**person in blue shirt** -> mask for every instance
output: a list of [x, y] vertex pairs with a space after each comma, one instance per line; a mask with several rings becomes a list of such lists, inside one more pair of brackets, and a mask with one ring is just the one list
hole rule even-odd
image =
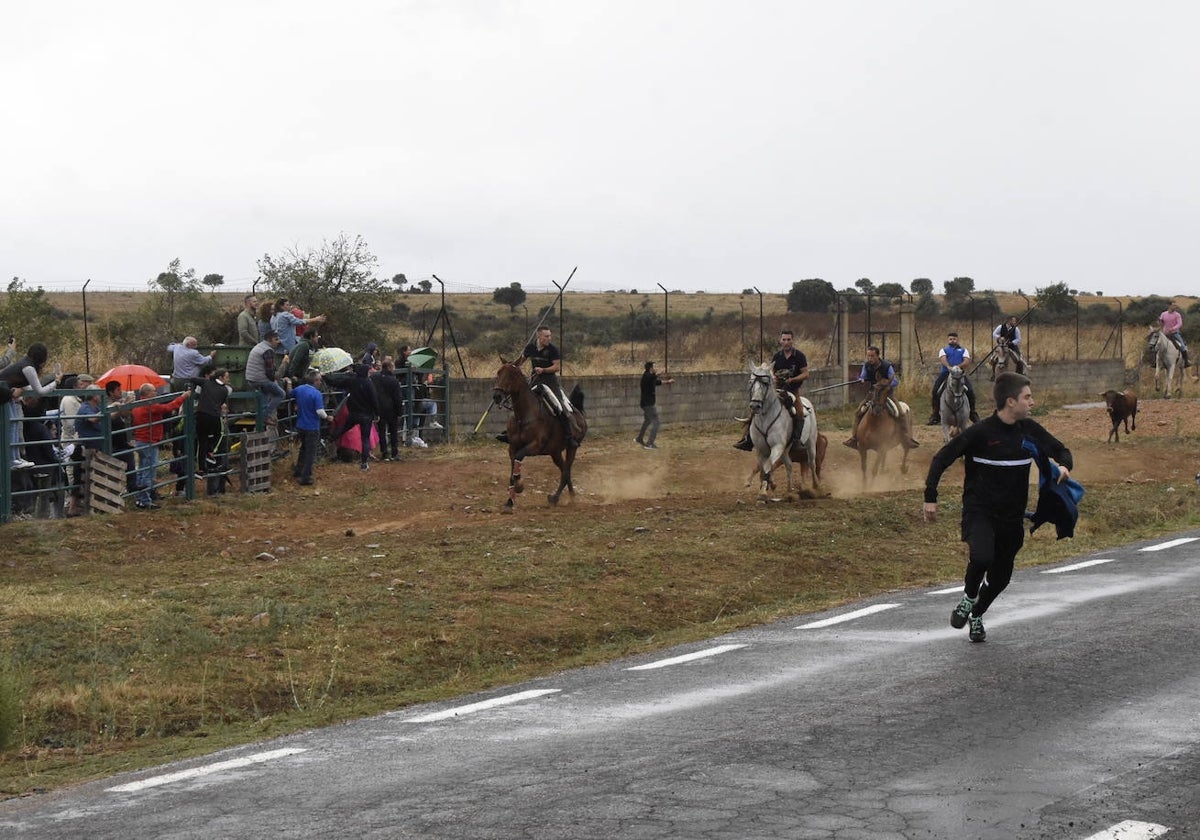
[[[939, 353], [939, 359], [941, 366], [939, 373], [935, 380], [931, 396], [932, 413], [927, 425], [940, 425], [940, 392], [949, 374], [950, 367], [954, 366], [965, 367], [971, 360], [970, 352], [959, 344], [959, 338], [957, 332], [952, 331], [948, 333], [947, 344]], [[963, 376], [968, 398], [971, 422], [978, 423], [980, 419], [976, 409], [976, 396], [969, 377]]]
[[301, 486], [313, 485], [313, 471], [319, 440], [320, 421], [327, 418], [327, 413], [324, 407], [324, 396], [317, 387], [321, 381], [320, 373], [315, 370], [305, 372], [304, 383], [293, 389], [292, 393], [296, 406], [296, 433], [300, 440], [300, 449], [298, 459], [293, 471], [293, 476]]
[[[899, 386], [898, 378], [891, 362], [882, 358], [878, 346], [867, 347], [866, 358], [856, 381], [869, 386], [878, 381], [882, 377], [889, 379], [893, 393]], [[856, 411], [852, 428], [852, 436], [844, 442], [844, 446], [857, 449], [858, 442], [856, 432], [859, 423], [867, 410], [868, 400], [863, 400]], [[900, 418], [900, 407], [889, 397], [889, 408], [895, 417]], [[920, 444], [909, 435], [906, 447], [916, 447]]]

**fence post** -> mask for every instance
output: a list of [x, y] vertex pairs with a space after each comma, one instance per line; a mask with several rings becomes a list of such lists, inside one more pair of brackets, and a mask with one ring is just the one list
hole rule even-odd
[[10, 402], [0, 403], [0, 523], [10, 522], [11, 516], [11, 496], [12, 490], [11, 475], [12, 459]]

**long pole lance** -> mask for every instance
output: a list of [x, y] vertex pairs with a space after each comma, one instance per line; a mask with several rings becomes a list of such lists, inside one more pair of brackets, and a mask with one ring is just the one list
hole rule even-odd
[[[561, 307], [561, 302], [563, 293], [579, 267], [575, 266], [572, 270], [566, 281], [560, 286], [556, 283], [559, 289], [555, 302], [546, 308], [531, 332], [529, 337], [522, 347], [522, 351], [534, 338], [551, 311], [557, 306]], [[472, 436], [479, 432], [494, 403], [489, 402], [472, 432]]]

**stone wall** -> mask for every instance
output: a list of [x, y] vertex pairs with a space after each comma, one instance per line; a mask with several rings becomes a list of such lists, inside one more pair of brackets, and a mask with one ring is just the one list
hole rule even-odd
[[[658, 388], [658, 403], [663, 424], [728, 422], [735, 433], [734, 416], [746, 416], [748, 372], [674, 374], [675, 384]], [[564, 378], [564, 385], [569, 392], [577, 381], [585, 391], [585, 406], [592, 434], [635, 434], [641, 423], [639, 376], [619, 376]], [[1104, 388], [1123, 388], [1125, 374], [1121, 360], [1108, 359], [1037, 363], [1033, 370], [1035, 395], [1052, 396], [1057, 400], [1096, 401]], [[491, 401], [491, 379], [451, 379], [451, 432], [457, 436], [470, 433]], [[847, 395], [848, 388], [837, 388], [814, 394], [808, 392], [840, 382], [839, 372], [834, 369], [813, 370], [804, 390], [818, 410], [858, 399], [858, 392]], [[990, 410], [990, 387], [985, 370], [981, 368], [974, 377], [981, 413]], [[502, 430], [508, 418], [508, 411], [491, 410], [479, 432], [490, 436]], [[914, 412], [927, 411], [925, 400], [914, 405]], [[931, 366], [926, 380], [931, 382], [937, 366]]]

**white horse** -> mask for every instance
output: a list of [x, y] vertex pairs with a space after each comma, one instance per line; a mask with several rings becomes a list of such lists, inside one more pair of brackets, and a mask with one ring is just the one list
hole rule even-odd
[[969, 404], [965, 384], [965, 374], [960, 366], [955, 365], [950, 368], [940, 398], [940, 416], [944, 444], [966, 429], [969, 421]]
[[[771, 472], [776, 463], [782, 462], [786, 468], [789, 492], [793, 491], [792, 474], [792, 462], [788, 452], [791, 448], [793, 424], [791, 415], [776, 391], [773, 374], [768, 364], [756, 366], [750, 363], [749, 404], [751, 414], [750, 435], [759, 463], [761, 477], [759, 499], [765, 501], [772, 486]], [[816, 442], [817, 438], [816, 418], [811, 401], [801, 396], [800, 401], [805, 416], [801, 433], [800, 447], [806, 451], [809, 465], [817, 464]], [[812, 473], [814, 490], [819, 484], [815, 469]]]
[[990, 369], [989, 376], [990, 380], [994, 381], [998, 373], [1002, 373], [1012, 368], [1018, 373], [1025, 373], [1028, 365], [1021, 362], [1014, 349], [1002, 338], [998, 340], [988, 363]]
[[[1153, 327], [1148, 337], [1148, 349], [1155, 359], [1155, 372], [1154, 383], [1156, 392], [1162, 390], [1165, 398], [1169, 398], [1174, 394], [1182, 397], [1184, 370], [1180, 364], [1181, 354], [1175, 343], [1163, 334], [1160, 327]], [[1165, 383], [1160, 390], [1160, 378], [1165, 372]], [[1179, 371], [1178, 383], [1176, 385], [1175, 374], [1177, 367]]]

